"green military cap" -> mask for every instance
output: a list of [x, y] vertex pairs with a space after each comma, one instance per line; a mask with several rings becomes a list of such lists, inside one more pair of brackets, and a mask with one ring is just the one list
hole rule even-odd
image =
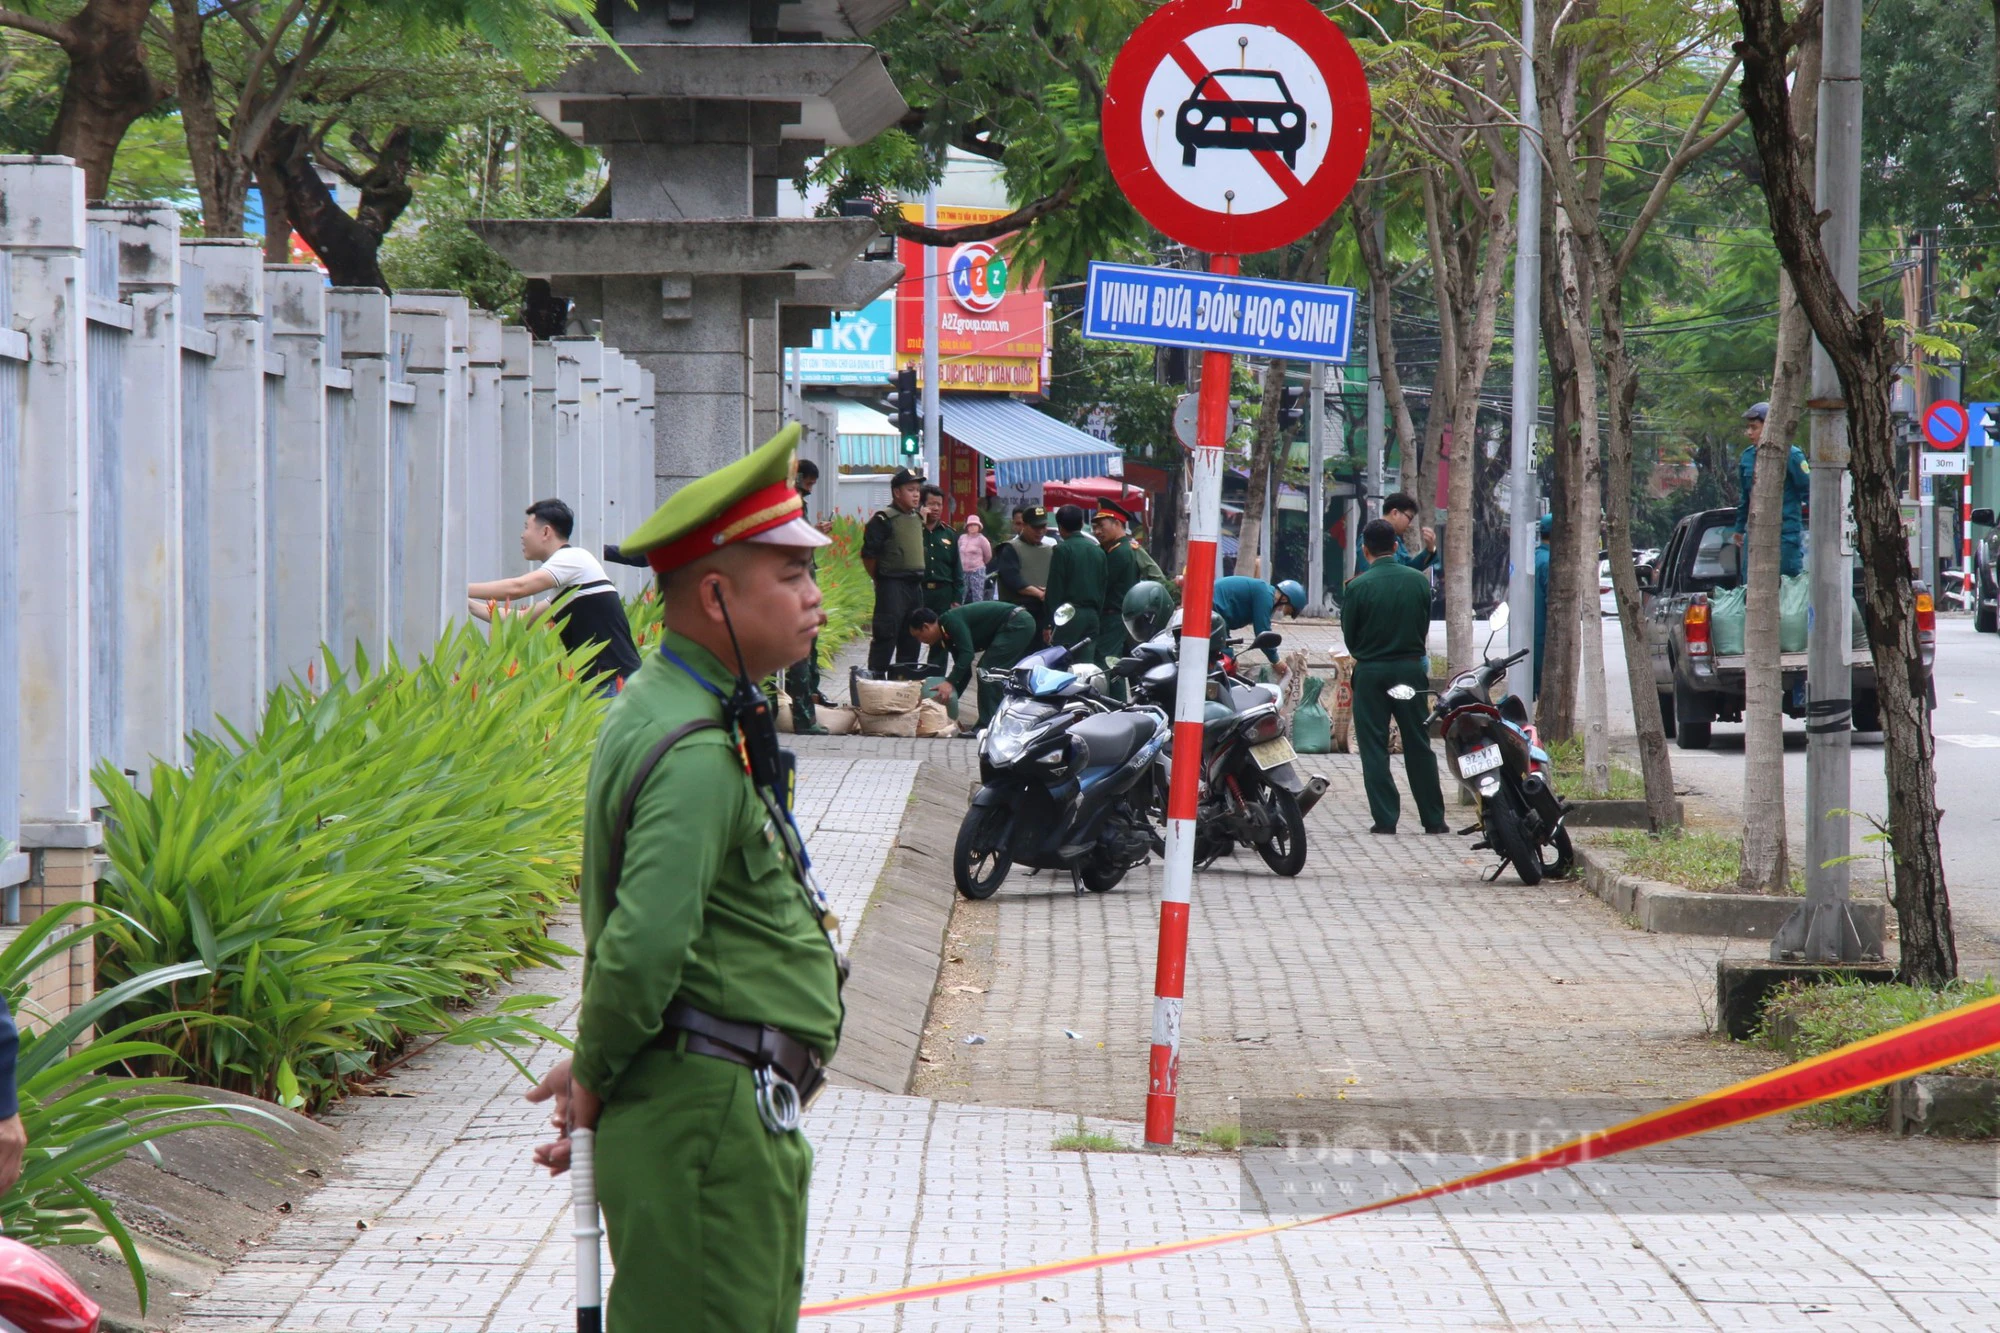
[[795, 547], [824, 547], [832, 540], [803, 519], [803, 499], [792, 484], [795, 451], [801, 434], [801, 427], [793, 422], [752, 453], [684, 486], [621, 543], [621, 551], [628, 556], [644, 556], [653, 570], [664, 573], [689, 564], [728, 545], [745, 542]]

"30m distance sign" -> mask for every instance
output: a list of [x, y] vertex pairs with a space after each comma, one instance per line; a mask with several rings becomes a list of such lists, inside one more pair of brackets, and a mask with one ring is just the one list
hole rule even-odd
[[1087, 284], [1084, 336], [1090, 338], [1344, 364], [1350, 357], [1356, 296], [1353, 289], [1210, 274], [1188, 270], [1092, 263]]

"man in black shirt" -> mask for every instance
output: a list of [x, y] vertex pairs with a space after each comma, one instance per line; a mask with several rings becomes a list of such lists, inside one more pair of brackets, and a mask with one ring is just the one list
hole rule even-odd
[[[503, 615], [553, 616], [566, 649], [574, 650], [586, 644], [600, 645], [583, 670], [587, 679], [601, 682], [599, 692], [608, 696], [616, 693], [622, 680], [638, 670], [641, 663], [620, 596], [599, 562], [587, 552], [567, 544], [574, 523], [570, 506], [557, 499], [545, 499], [528, 506], [521, 538], [522, 557], [542, 563], [539, 569], [510, 578], [468, 584], [469, 613], [486, 622]], [[553, 591], [549, 601], [515, 610], [509, 603]]]

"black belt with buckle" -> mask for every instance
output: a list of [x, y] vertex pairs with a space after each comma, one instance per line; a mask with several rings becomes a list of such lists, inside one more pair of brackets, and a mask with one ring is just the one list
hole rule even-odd
[[817, 1050], [775, 1027], [718, 1018], [677, 1000], [666, 1009], [663, 1028], [653, 1045], [729, 1061], [754, 1070], [774, 1070], [796, 1089], [800, 1103], [809, 1103], [824, 1082], [825, 1074]]

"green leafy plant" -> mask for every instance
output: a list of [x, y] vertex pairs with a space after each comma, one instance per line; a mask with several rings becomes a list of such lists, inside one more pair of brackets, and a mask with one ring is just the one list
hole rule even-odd
[[[1740, 837], [1716, 832], [1673, 830], [1657, 835], [1637, 830], [1618, 830], [1602, 835], [1603, 844], [1625, 853], [1624, 872], [1638, 877], [1657, 880], [1699, 892], [1738, 893]], [[1803, 872], [1792, 870], [1788, 892], [1795, 896], [1804, 894]]]
[[[2000, 989], [1990, 977], [1980, 981], [1957, 981], [1940, 988], [1899, 983], [1836, 980], [1812, 984], [1790, 983], [1766, 1000], [1758, 1040], [1796, 1059], [1805, 1059], [1998, 994]], [[1880, 1087], [1815, 1106], [1797, 1114], [1811, 1122], [1842, 1127], [1875, 1127], [1883, 1124], [1888, 1113], [1887, 1090]], [[1956, 1075], [2000, 1079], [2000, 1053], [1984, 1055], [1934, 1072]]]
[[146, 793], [106, 766], [95, 775], [111, 813], [106, 836], [111, 865], [98, 899], [117, 912], [100, 934], [101, 975], [112, 984], [193, 958], [205, 971], [120, 1003], [120, 1023], [179, 1009], [231, 1021], [176, 1027], [165, 1046], [193, 1080], [312, 1110], [409, 1041], [449, 1031], [454, 1011], [521, 966], [548, 963], [569, 950], [547, 937], [544, 924], [570, 891], [580, 862], [582, 788], [604, 703], [575, 679], [579, 663], [546, 628], [503, 622], [490, 638], [468, 626], [449, 634], [428, 662], [343, 668], [328, 654], [323, 688], [310, 676], [275, 691], [255, 736], [196, 737], [188, 768], [155, 767]]
[[0, 1200], [0, 1226], [8, 1236], [36, 1246], [92, 1244], [108, 1235], [122, 1253], [144, 1308], [148, 1282], [131, 1233], [89, 1181], [135, 1148], [153, 1154], [152, 1141], [173, 1133], [218, 1126], [262, 1133], [246, 1120], [258, 1117], [282, 1128], [282, 1122], [260, 1110], [213, 1103], [168, 1086], [169, 1076], [135, 1077], [126, 1072], [136, 1061], [171, 1066], [172, 1050], [150, 1035], [166, 1029], [195, 1029], [217, 1021], [205, 1015], [164, 1011], [104, 1030], [98, 1027], [109, 1015], [207, 971], [199, 961], [154, 968], [109, 986], [55, 1022], [41, 1023], [27, 999], [33, 974], [47, 962], [66, 963], [69, 950], [110, 928], [115, 918], [106, 916], [72, 929], [67, 920], [88, 905], [71, 902], [37, 917], [0, 952], [0, 985], [21, 1027], [15, 1075], [20, 1114], [28, 1140], [21, 1176]]

